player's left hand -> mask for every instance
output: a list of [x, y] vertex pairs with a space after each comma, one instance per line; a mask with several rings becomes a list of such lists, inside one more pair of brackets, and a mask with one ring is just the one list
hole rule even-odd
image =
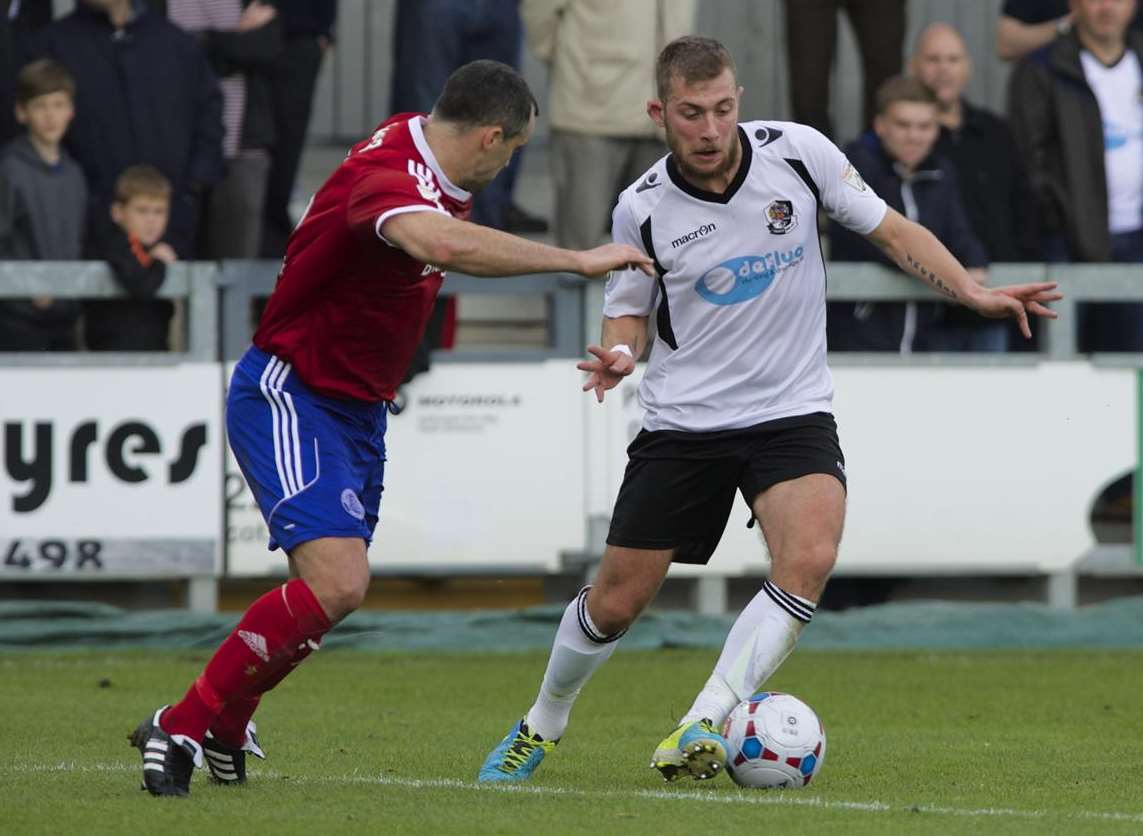
[[577, 369], [590, 373], [582, 388], [584, 392], [594, 390], [599, 403], [603, 403], [605, 391], [617, 385], [622, 378], [630, 374], [635, 368], [635, 361], [632, 356], [622, 351], [611, 351], [596, 345], [589, 345], [586, 350], [593, 355], [593, 359], [577, 362]]
[[1056, 290], [1057, 282], [1040, 282], [981, 289], [970, 305], [982, 316], [995, 319], [1010, 318], [1016, 319], [1021, 332], [1027, 338], [1032, 338], [1028, 320], [1028, 313], [1051, 319], [1058, 319], [1058, 314], [1043, 303], [1060, 300], [1064, 296]]

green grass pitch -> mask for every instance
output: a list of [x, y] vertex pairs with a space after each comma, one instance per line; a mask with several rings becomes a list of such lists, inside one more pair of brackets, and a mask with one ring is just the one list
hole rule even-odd
[[177, 699], [204, 662], [206, 653], [8, 653], [0, 656], [0, 827], [4, 834], [115, 833], [431, 834], [916, 833], [1139, 833], [1143, 827], [1143, 654], [1134, 652], [796, 652], [767, 687], [798, 694], [821, 714], [829, 740], [824, 769], [810, 788], [792, 791], [739, 791], [725, 775], [709, 782], [664, 785], [648, 764], [650, 754], [707, 676], [716, 654], [710, 651], [625, 652], [621, 649], [586, 688], [573, 714], [570, 732], [529, 784], [515, 789], [486, 788], [473, 782], [482, 758], [529, 705], [547, 654], [459, 655], [322, 651], [267, 698], [257, 718], [270, 761], [254, 763], [247, 787], [214, 788], [197, 772], [189, 800], [154, 799], [139, 790], [140, 760], [125, 734], [156, 705]]

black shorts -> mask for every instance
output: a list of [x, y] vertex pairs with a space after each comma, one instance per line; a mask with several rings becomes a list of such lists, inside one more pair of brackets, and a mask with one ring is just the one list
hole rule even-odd
[[607, 543], [615, 546], [656, 550], [675, 549], [674, 562], [707, 564], [720, 539], [732, 508], [736, 488], [750, 507], [755, 497], [776, 483], [815, 473], [834, 475], [845, 487], [844, 461], [833, 416], [825, 412], [808, 415], [784, 418], [741, 429], [703, 433], [676, 431], [641, 431], [628, 447], [629, 460], [614, 508]]

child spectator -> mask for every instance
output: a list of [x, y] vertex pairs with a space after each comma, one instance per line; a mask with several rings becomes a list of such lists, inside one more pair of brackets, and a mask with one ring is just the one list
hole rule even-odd
[[[988, 256], [968, 224], [952, 165], [933, 150], [938, 137], [938, 102], [934, 94], [918, 80], [898, 76], [884, 83], [877, 92], [874, 128], [844, 149], [860, 176], [890, 206], [931, 231], [981, 284], [987, 281]], [[829, 350], [868, 351], [1006, 351], [1007, 341], [1006, 324], [992, 321], [968, 325], [946, 318], [950, 308], [940, 303], [833, 303], [827, 307]], [[830, 224], [831, 260], [841, 262], [876, 262], [895, 267], [884, 254], [864, 239], [834, 222]]]
[[[51, 60], [40, 60], [27, 65], [18, 75], [15, 90], [15, 117], [25, 132], [8, 143], [0, 153], [0, 260], [75, 260], [81, 258], [87, 198], [85, 179], [79, 166], [60, 146], [74, 114], [74, 80], [62, 66]], [[75, 328], [80, 309], [78, 300], [57, 300], [44, 296], [31, 299], [0, 299], [0, 351], [63, 351], [76, 349]]]
[[116, 280], [128, 297], [90, 301], [84, 305], [86, 343], [92, 351], [164, 351], [168, 349], [168, 334], [173, 305], [170, 300], [154, 298], [166, 278], [166, 266], [178, 259], [176, 253], [163, 239], [169, 217], [172, 188], [170, 181], [151, 165], [137, 165], [128, 168], [117, 178], [110, 214], [113, 224], [107, 227], [107, 233], [97, 250], [109, 264]]

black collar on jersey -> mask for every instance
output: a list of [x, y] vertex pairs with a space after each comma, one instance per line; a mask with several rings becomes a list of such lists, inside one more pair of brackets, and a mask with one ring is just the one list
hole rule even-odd
[[666, 169], [670, 178], [676, 187], [687, 194], [697, 199], [709, 202], [725, 204], [730, 201], [745, 181], [751, 164], [753, 151], [744, 129], [739, 124], [737, 133], [741, 152], [741, 157], [738, 169], [734, 178], [726, 190], [721, 194], [698, 188], [685, 179], [675, 163], [673, 154], [668, 156], [666, 163]]

